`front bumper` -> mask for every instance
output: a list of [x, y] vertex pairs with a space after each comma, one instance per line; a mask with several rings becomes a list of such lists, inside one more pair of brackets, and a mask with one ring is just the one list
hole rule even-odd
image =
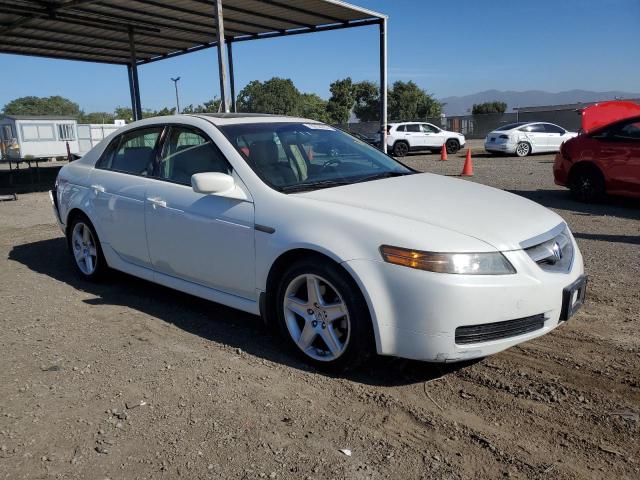
[[63, 234], [66, 234], [64, 225], [62, 221], [60, 216], [58, 204], [57, 191], [55, 187], [48, 192], [54, 214], [59, 227], [62, 230]]
[[[584, 274], [582, 256], [575, 244], [575, 254], [571, 269], [568, 273], [552, 273], [543, 271], [524, 251], [503, 252], [517, 270], [517, 274], [493, 276], [453, 275], [428, 272], [390, 264], [381, 261], [359, 260], [348, 261], [345, 265], [360, 284], [372, 313], [378, 353], [419, 360], [443, 362], [460, 361], [488, 356], [517, 344], [548, 333], [559, 325], [563, 306], [563, 290]], [[532, 331], [499, 339], [474, 343], [456, 343], [456, 328], [516, 320], [542, 315], [542, 326]]]

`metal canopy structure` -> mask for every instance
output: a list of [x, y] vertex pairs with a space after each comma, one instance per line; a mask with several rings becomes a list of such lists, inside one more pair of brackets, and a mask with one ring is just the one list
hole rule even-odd
[[225, 111], [235, 111], [235, 85], [233, 73], [232, 43], [371, 25], [378, 25], [380, 33], [380, 69], [381, 121], [382, 131], [386, 132], [387, 77], [386, 58], [386, 16], [336, 0], [10, 0], [0, 0], [0, 53], [85, 61], [126, 66], [128, 70], [133, 114], [136, 120], [142, 117], [137, 67], [145, 64], [217, 46], [221, 97]]

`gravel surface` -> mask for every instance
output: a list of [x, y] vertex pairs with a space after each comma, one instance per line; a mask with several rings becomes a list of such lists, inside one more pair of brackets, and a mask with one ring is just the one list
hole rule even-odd
[[[312, 371], [288, 353], [282, 342], [265, 332], [258, 318], [117, 273], [102, 285], [84, 282], [75, 275], [61, 234], [54, 222], [46, 192], [20, 195], [17, 202], [0, 202], [0, 330], [0, 478], [216, 478], [243, 479], [266, 478], [316, 479], [339, 478], [639, 478], [640, 350], [640, 203], [617, 198], [594, 206], [573, 202], [566, 191], [553, 185], [550, 156], [490, 158], [477, 153], [472, 180], [515, 192], [552, 208], [566, 219], [580, 243], [590, 280], [587, 305], [570, 322], [543, 337], [472, 364], [442, 366], [394, 359], [375, 359], [365, 370], [337, 378]], [[406, 162], [422, 170], [454, 176], [462, 170], [463, 152], [439, 163], [437, 155], [409, 156]]]

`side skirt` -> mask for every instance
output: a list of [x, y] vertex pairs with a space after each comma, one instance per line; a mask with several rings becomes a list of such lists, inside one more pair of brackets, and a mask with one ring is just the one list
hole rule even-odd
[[260, 315], [260, 310], [258, 302], [237, 296], [225, 293], [218, 290], [207, 287], [154, 271], [148, 268], [139, 266], [125, 261], [107, 244], [102, 244], [102, 249], [109, 267], [151, 282], [155, 283], [189, 294], [255, 315]]

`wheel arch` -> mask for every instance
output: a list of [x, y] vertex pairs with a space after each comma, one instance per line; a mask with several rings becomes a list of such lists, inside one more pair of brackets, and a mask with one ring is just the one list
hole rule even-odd
[[95, 230], [95, 225], [87, 213], [82, 209], [78, 207], [73, 207], [68, 212], [65, 220], [65, 232], [68, 239], [69, 235], [69, 231], [71, 227], [72, 222], [79, 216], [83, 216], [87, 218], [91, 222]]
[[266, 291], [261, 294], [260, 305], [262, 316], [267, 325], [271, 327], [276, 325], [276, 319], [275, 314], [276, 309], [274, 292], [276, 291], [278, 283], [284, 274], [288, 266], [297, 261], [302, 259], [315, 258], [325, 262], [330, 262], [339, 268], [352, 280], [362, 296], [367, 306], [375, 341], [376, 350], [380, 351], [380, 343], [379, 330], [375, 313], [370, 296], [366, 293], [363, 281], [351, 268], [347, 268], [347, 264], [336, 255], [328, 251], [323, 252], [316, 248], [306, 247], [296, 247], [281, 253], [274, 261], [271, 266], [267, 275], [266, 284]]
[[567, 177], [568, 184], [572, 181], [574, 175], [581, 171], [589, 171], [594, 173], [600, 176], [605, 184], [607, 179], [602, 169], [594, 161], [590, 160], [581, 160], [573, 164], [569, 170]]

